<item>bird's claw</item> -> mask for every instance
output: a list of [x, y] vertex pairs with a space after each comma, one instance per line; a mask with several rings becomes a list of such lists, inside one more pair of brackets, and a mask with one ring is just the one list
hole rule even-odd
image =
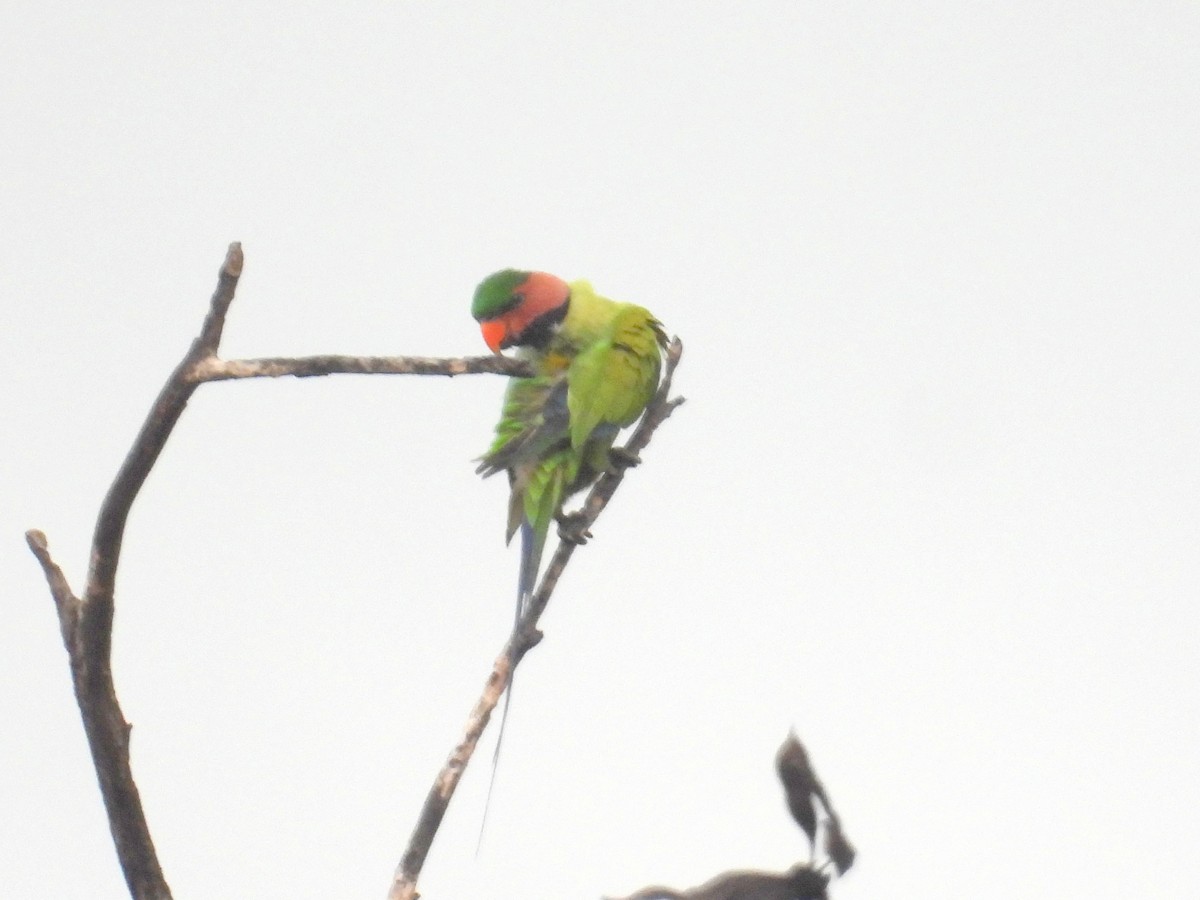
[[614, 474], [637, 466], [641, 463], [640, 457], [635, 453], [623, 447], [612, 447], [609, 451], [609, 465], [610, 469]]
[[514, 631], [512, 638], [513, 658], [514, 664], [520, 660], [526, 653], [541, 642], [544, 636], [542, 631], [533, 626], [526, 629]]
[[561, 513], [558, 517], [558, 535], [562, 541], [580, 546], [584, 545], [592, 537], [592, 533], [587, 528], [587, 522], [583, 512]]

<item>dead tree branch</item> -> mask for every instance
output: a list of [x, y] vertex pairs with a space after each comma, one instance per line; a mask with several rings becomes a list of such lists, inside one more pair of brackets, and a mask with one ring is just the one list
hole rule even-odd
[[26, 533], [27, 541], [42, 567], [56, 605], [64, 644], [69, 657], [74, 687], [117, 854], [132, 897], [136, 900], [168, 900], [172, 896], [161, 869], [129, 763], [129, 725], [125, 720], [115, 693], [111, 667], [111, 648], [115, 581], [127, 517], [136, 497], [197, 385], [186, 377], [196, 362], [216, 352], [244, 261], [239, 243], [230, 245], [201, 331], [158, 395], [102, 503], [93, 535], [87, 580], [82, 599], [73, 595], [60, 568], [52, 561], [45, 536], [36, 530]]
[[723, 873], [697, 887], [681, 891], [661, 886], [645, 888], [621, 900], [826, 900], [828, 877], [807, 866], [799, 865], [784, 873], [773, 873], [757, 871], [736, 871]]
[[[808, 841], [809, 862], [796, 864], [788, 871], [779, 873], [754, 870], [735, 870], [722, 873], [699, 886], [682, 891], [662, 886], [647, 887], [619, 900], [826, 900], [830, 876], [827, 871], [831, 864], [840, 877], [853, 865], [855, 850], [844, 835], [825, 788], [817, 777], [807, 753], [793, 730], [776, 754], [776, 770], [782, 784], [789, 811]], [[819, 802], [827, 816], [821, 824], [826, 834], [826, 861], [818, 866], [814, 858], [814, 843], [818, 827], [816, 806]]]
[[[27, 543], [42, 569], [55, 604], [76, 695], [120, 865], [133, 900], [170, 900], [171, 894], [159, 864], [129, 762], [129, 729], [117, 699], [111, 667], [115, 582], [126, 523], [133, 504], [196, 388], [205, 382], [266, 377], [309, 377], [336, 374], [398, 374], [451, 376], [488, 373], [519, 377], [533, 374], [527, 362], [494, 355], [466, 358], [323, 356], [226, 360], [217, 356], [227, 313], [233, 300], [244, 262], [240, 243], [230, 244], [208, 312], [197, 337], [162, 387], [102, 503], [93, 535], [86, 586], [81, 598], [74, 593], [60, 567], [52, 559], [45, 534], [33, 529], [26, 533]], [[415, 897], [415, 881], [450, 798], [493, 709], [511, 678], [509, 659], [518, 660], [533, 643], [536, 623], [576, 545], [560, 545], [522, 622], [520, 647], [505, 647], [468, 722], [466, 732], [432, 789], [392, 887], [392, 896]], [[682, 349], [677, 339], [671, 346], [664, 384], [625, 449], [636, 456], [656, 429], [683, 400], [668, 398], [671, 376]], [[605, 474], [589, 494], [582, 511], [585, 530], [608, 502], [623, 477], [623, 470]]]
[[270, 358], [239, 360], [223, 360], [213, 354], [198, 360], [188, 373], [188, 381], [195, 383], [251, 378], [310, 377], [337, 374], [393, 374], [454, 376], [468, 374], [498, 374], [512, 376], [527, 376], [533, 374], [530, 365], [522, 360], [495, 355], [459, 358], [407, 357], [368, 357], [332, 355], [292, 358]]
[[[404, 854], [394, 876], [387, 900], [413, 900], [418, 896], [416, 888], [421, 869], [452, 797], [496, 706], [510, 682], [515, 667], [541, 636], [535, 628], [559, 580], [578, 544], [567, 540], [562, 539], [519, 623], [497, 657], [480, 696], [468, 716], [462, 737], [435, 778]], [[675, 337], [668, 350], [665, 374], [655, 397], [624, 448], [625, 453], [635, 459], [649, 443], [655, 431], [684, 401], [683, 397], [670, 398], [672, 376], [682, 354], [682, 343]], [[625, 468], [617, 467], [603, 474], [589, 493], [581, 508], [579, 534], [586, 533], [614, 494], [624, 477]]]

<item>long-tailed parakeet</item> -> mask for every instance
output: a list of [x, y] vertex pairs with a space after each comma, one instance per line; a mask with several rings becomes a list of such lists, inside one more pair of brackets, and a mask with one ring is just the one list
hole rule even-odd
[[[506, 470], [511, 487], [506, 538], [521, 532], [521, 554], [516, 615], [518, 622], [532, 595], [551, 523], [560, 515], [564, 500], [585, 487], [617, 461], [610, 454], [619, 430], [636, 422], [657, 390], [666, 338], [662, 325], [646, 308], [601, 297], [587, 281], [568, 282], [547, 273], [505, 269], [482, 280], [475, 292], [471, 311], [489, 348], [497, 353], [512, 347], [535, 367], [533, 377], [510, 379], [494, 440], [477, 467], [485, 477]], [[507, 699], [496, 751], [497, 757], [508, 709]]]
[[518, 617], [532, 593], [549, 529], [568, 496], [585, 487], [611, 465], [610, 450], [620, 429], [637, 421], [657, 389], [666, 337], [660, 323], [646, 308], [603, 298], [585, 281], [566, 282], [550, 274], [508, 269], [489, 276], [476, 289], [472, 309], [487, 344], [495, 353], [512, 346], [535, 367], [534, 377], [510, 379], [494, 440], [476, 470], [485, 476], [507, 470], [511, 487], [506, 536], [509, 541], [518, 530], [523, 536], [518, 587]]

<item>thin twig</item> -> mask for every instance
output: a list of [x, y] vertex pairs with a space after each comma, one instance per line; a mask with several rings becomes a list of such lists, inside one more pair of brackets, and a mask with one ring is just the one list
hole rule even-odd
[[235, 360], [222, 360], [211, 354], [199, 360], [188, 373], [188, 381], [202, 382], [252, 378], [309, 377], [336, 374], [389, 374], [454, 376], [468, 374], [498, 374], [521, 377], [533, 374], [530, 364], [522, 360], [497, 355], [457, 358], [324, 355], [294, 358], [270, 358]]
[[76, 632], [79, 613], [80, 601], [73, 593], [62, 570], [52, 559], [45, 534], [38, 530], [26, 531], [26, 541], [41, 566], [57, 608], [64, 645], [69, 648], [72, 636]]
[[[541, 638], [535, 627], [577, 545], [574, 541], [561, 541], [519, 623], [496, 659], [480, 696], [469, 714], [462, 737], [437, 775], [426, 799], [408, 845], [396, 870], [387, 900], [415, 900], [417, 880], [450, 801], [490, 718], [524, 653]], [[682, 355], [682, 343], [675, 337], [668, 350], [665, 374], [654, 399], [623, 449], [635, 458], [648, 444], [655, 431], [685, 399], [681, 397], [669, 398], [673, 373]], [[580, 534], [587, 531], [610, 500], [623, 479], [625, 470], [618, 467], [604, 473], [589, 493], [581, 508]]]

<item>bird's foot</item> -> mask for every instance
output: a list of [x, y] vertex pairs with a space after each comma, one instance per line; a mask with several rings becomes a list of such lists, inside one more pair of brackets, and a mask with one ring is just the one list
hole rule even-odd
[[620, 473], [629, 468], [637, 467], [642, 461], [637, 454], [630, 451], [623, 447], [611, 447], [608, 453], [609, 467], [609, 471], [614, 474]]
[[587, 521], [585, 515], [580, 511], [572, 513], [560, 513], [557, 518], [558, 524], [558, 536], [565, 542], [581, 546], [585, 544], [593, 535], [587, 528]]
[[514, 631], [512, 638], [512, 646], [513, 664], [520, 661], [526, 653], [542, 641], [543, 637], [543, 632], [535, 627], [530, 627], [526, 629]]

